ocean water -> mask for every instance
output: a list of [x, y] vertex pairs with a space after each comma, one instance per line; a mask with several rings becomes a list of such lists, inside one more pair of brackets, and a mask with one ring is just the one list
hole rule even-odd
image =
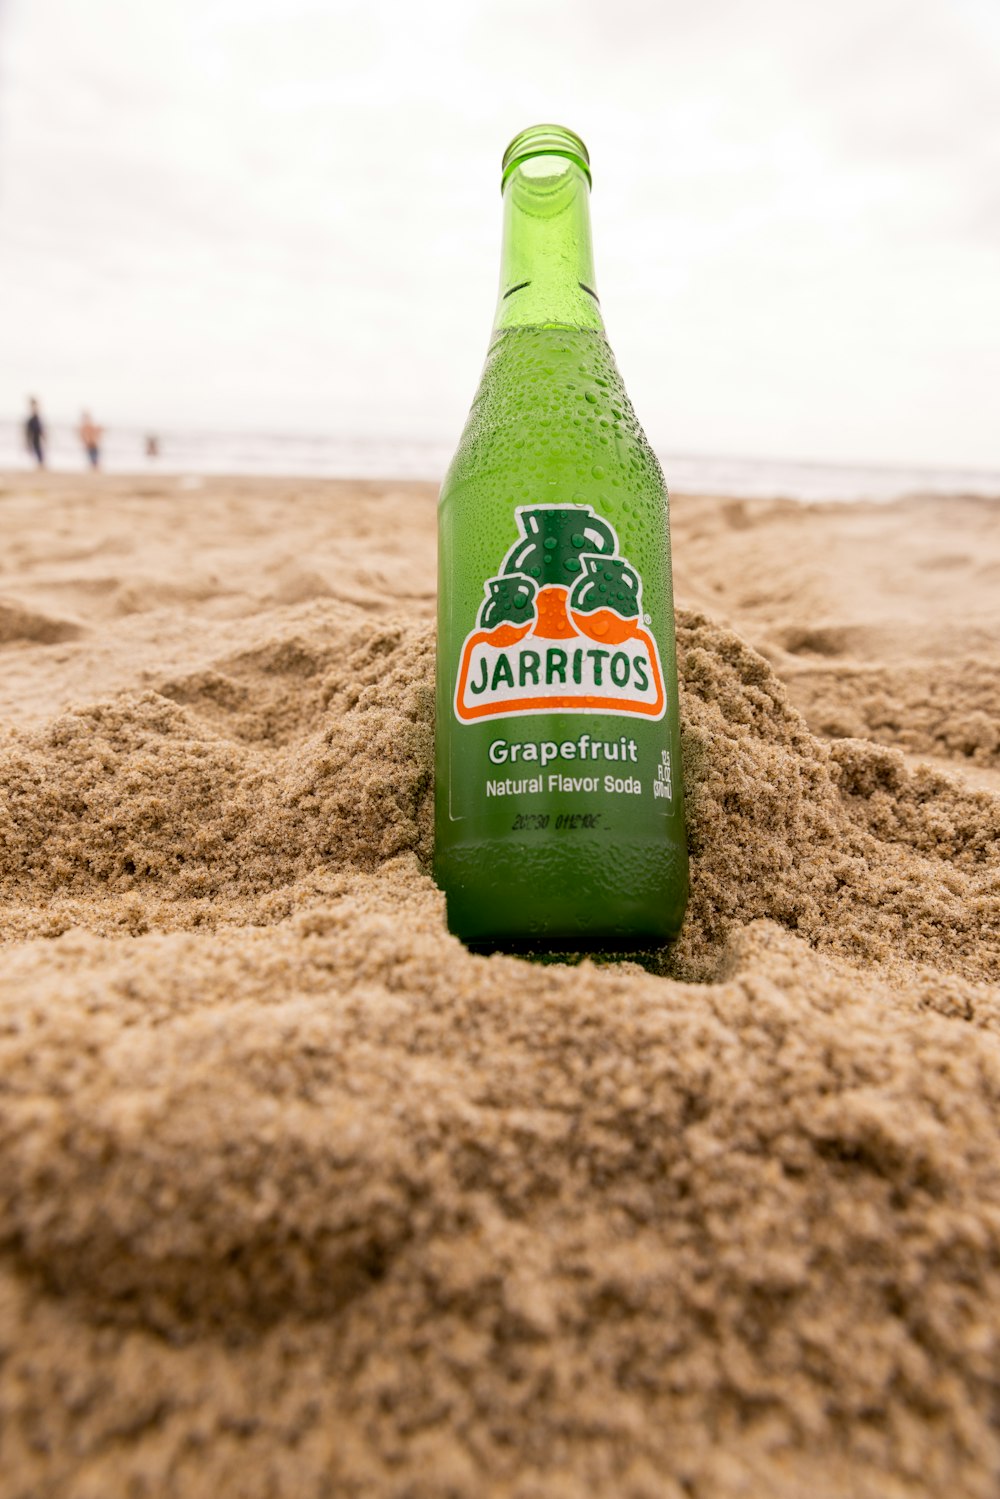
[[[452, 455], [452, 445], [402, 440], [354, 439], [325, 435], [174, 431], [159, 431], [160, 457], [151, 461], [144, 454], [144, 433], [138, 429], [110, 428], [105, 439], [102, 464], [108, 473], [399, 478], [440, 481]], [[975, 494], [1000, 499], [1000, 471], [813, 462], [659, 452], [669, 488], [677, 492], [697, 492], [739, 497], [785, 497], [803, 501], [890, 500], [906, 494]], [[50, 423], [49, 465], [55, 472], [83, 472], [85, 459], [72, 427]], [[29, 470], [19, 423], [0, 421], [0, 470]]]

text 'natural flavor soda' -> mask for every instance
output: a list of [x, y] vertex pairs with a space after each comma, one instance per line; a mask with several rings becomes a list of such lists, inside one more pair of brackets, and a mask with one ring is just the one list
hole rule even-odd
[[631, 408], [606, 339], [594, 284], [589, 215], [590, 159], [580, 138], [559, 126], [537, 126], [518, 135], [503, 157], [504, 237], [498, 311], [484, 373], [439, 503], [439, 599], [435, 874], [447, 897], [449, 927], [469, 943], [485, 947], [625, 950], [659, 945], [676, 935], [686, 904], [687, 882], [667, 500], [659, 465]]

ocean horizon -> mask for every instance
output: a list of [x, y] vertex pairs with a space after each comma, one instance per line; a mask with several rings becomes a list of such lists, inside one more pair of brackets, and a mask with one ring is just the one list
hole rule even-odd
[[[156, 429], [160, 455], [152, 460], [145, 455], [145, 439], [153, 429], [115, 427], [107, 429], [102, 451], [102, 469], [111, 474], [151, 474], [367, 478], [440, 481], [453, 455], [454, 444], [398, 439], [355, 438], [327, 435]], [[670, 490], [750, 498], [788, 498], [805, 502], [870, 500], [887, 501], [911, 494], [1000, 496], [1000, 471], [980, 468], [811, 461], [788, 459], [675, 453], [656, 450]], [[73, 425], [49, 423], [48, 467], [59, 473], [83, 472], [87, 465]], [[32, 466], [24, 449], [20, 423], [0, 422], [0, 470], [29, 472]]]

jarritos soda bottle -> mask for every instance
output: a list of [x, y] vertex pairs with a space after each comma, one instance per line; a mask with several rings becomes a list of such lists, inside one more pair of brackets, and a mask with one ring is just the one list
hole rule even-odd
[[661, 471], [630, 405], [605, 335], [594, 283], [589, 216], [590, 159], [581, 139], [566, 129], [544, 124], [516, 136], [503, 158], [504, 232], [499, 306], [483, 376], [439, 503], [439, 615], [437, 689], [436, 878], [446, 893], [450, 929], [473, 946], [515, 949], [628, 950], [660, 945], [676, 935], [685, 911], [688, 877], [683, 811], [667, 500]]

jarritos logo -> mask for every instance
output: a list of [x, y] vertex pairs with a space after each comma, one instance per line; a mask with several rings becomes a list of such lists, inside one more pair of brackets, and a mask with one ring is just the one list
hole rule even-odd
[[478, 611], [477, 626], [464, 640], [455, 697], [455, 713], [460, 721], [551, 711], [598, 712], [660, 719], [666, 710], [663, 678], [656, 641], [643, 624], [640, 576], [619, 553], [617, 534], [589, 505], [538, 505], [518, 508], [515, 513], [520, 534], [503, 559], [499, 573], [484, 584], [486, 597]]

